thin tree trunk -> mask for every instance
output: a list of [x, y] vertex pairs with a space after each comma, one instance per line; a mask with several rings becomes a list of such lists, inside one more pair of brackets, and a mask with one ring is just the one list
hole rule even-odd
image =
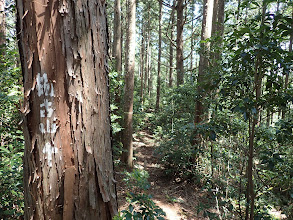
[[[285, 77], [285, 82], [284, 89], [286, 93], [287, 88], [288, 90], [289, 80], [289, 73], [287, 73]], [[292, 51], [292, 46], [293, 38], [293, 34], [291, 33], [290, 37], [289, 50], [290, 54]], [[285, 108], [282, 112], [282, 119], [284, 119], [286, 115], [286, 110]], [[291, 10], [292, 10], [291, 14], [292, 12], [291, 16], [293, 20], [293, 5]], [[293, 21], [291, 24], [291, 28], [293, 28]]]
[[146, 50], [145, 68], [145, 70], [144, 85], [144, 89], [149, 92], [148, 88], [147, 84], [148, 85], [149, 72], [149, 68], [150, 52], [150, 42], [151, 38], [150, 33], [150, 4], [148, 1], [148, 7], [147, 9], [148, 13], [146, 32], [147, 37]]
[[174, 0], [170, 17], [171, 22], [170, 35], [170, 39], [169, 54], [170, 52], [169, 61], [169, 66], [170, 64], [169, 73], [169, 88], [171, 88], [173, 83], [173, 50], [174, 52], [173, 47], [174, 32], [175, 18], [174, 14], [175, 4], [175, 0]]
[[151, 99], [152, 93], [152, 76], [151, 65], [151, 61], [152, 55], [151, 57], [152, 51], [151, 45], [149, 48], [149, 53], [148, 68], [148, 94]]
[[0, 55], [6, 54], [5, 53], [5, 48], [4, 50], [6, 40], [5, 33], [6, 32], [5, 29], [5, 0], [0, 0]]
[[156, 103], [156, 107], [155, 108], [157, 112], [159, 110], [160, 98], [161, 81], [160, 77], [161, 71], [161, 55], [162, 39], [161, 41], [162, 35], [162, 0], [159, 0], [159, 41], [158, 58], [158, 65], [157, 82], [157, 90]]
[[[204, 108], [202, 101], [207, 91], [204, 91], [203, 86], [203, 84], [205, 84], [207, 79], [205, 79], [205, 73], [208, 67], [208, 58], [207, 56], [210, 51], [210, 43], [201, 43], [201, 48], [199, 66], [199, 70], [197, 82], [197, 87], [198, 97], [196, 101], [195, 114], [195, 124], [198, 124], [203, 120]], [[204, 0], [204, 8], [202, 26], [201, 41], [203, 42], [207, 40], [207, 39], [211, 37], [212, 29], [213, 8], [214, 4], [214, 0]]]
[[[191, 78], [191, 82], [195, 81], [194, 80], [193, 69], [193, 58], [194, 42], [194, 38], [195, 37], [191, 36], [191, 51], [190, 62]], [[193, 17], [194, 16], [195, 2], [194, 0], [193, 0], [192, 1], [191, 5], [192, 3], [191, 11], [192, 9], [192, 19]], [[191, 32], [193, 35], [194, 29], [194, 20], [193, 18], [192, 20], [191, 28]]]
[[[246, 220], [254, 220], [255, 197], [253, 177], [253, 164], [254, 156], [255, 134], [255, 130], [257, 125], [259, 125], [260, 106], [258, 104], [261, 97], [262, 91], [262, 81], [263, 77], [262, 64], [262, 60], [259, 54], [259, 52], [257, 58], [256, 56], [255, 69], [254, 79], [255, 97], [255, 103], [256, 114], [254, 115], [250, 115], [249, 124], [249, 145], [248, 154], [247, 177], [247, 187], [246, 198], [247, 196]], [[261, 25], [265, 24], [264, 23], [265, 18], [265, 14], [267, 6], [265, 2], [263, 0], [262, 13], [262, 21]], [[260, 41], [263, 37], [264, 33], [261, 33], [260, 37]]]
[[115, 0], [114, 17], [114, 30], [113, 49], [113, 54], [115, 61], [115, 70], [119, 73], [121, 73], [122, 62], [121, 58], [122, 54], [121, 33], [121, 9], [120, 0]]
[[211, 36], [216, 37], [215, 40], [218, 39], [218, 41], [214, 41], [212, 46], [214, 51], [213, 55], [212, 53], [213, 65], [216, 65], [217, 61], [219, 61], [221, 57], [221, 50], [217, 48], [221, 48], [222, 44], [222, 40], [224, 32], [224, 13], [225, 1], [223, 0], [214, 0], [213, 18], [212, 27], [212, 32]]
[[145, 66], [145, 70], [144, 85], [144, 89], [148, 89], [147, 85], [148, 83], [149, 66], [150, 52], [150, 34], [148, 30], [147, 36], [146, 51]]
[[[107, 65], [107, 40], [105, 2], [91, 0], [87, 4], [70, 0], [61, 2], [57, 0], [46, 1], [42, 2], [17, 0], [17, 15], [20, 51], [24, 78], [24, 104], [22, 109], [24, 121], [25, 151], [24, 156], [24, 175], [25, 219], [36, 219], [40, 220], [49, 219], [59, 220], [84, 219], [111, 219], [117, 212], [117, 205], [113, 169], [110, 129], [108, 80]], [[82, 8], [83, 13], [79, 13]]]
[[144, 33], [144, 28], [143, 21], [142, 19], [141, 36], [141, 43], [140, 60], [140, 75], [141, 85], [140, 92], [142, 107], [144, 103], [143, 101], [144, 95], [144, 62], [145, 64], [144, 60], [145, 48], [144, 36], [145, 38]]
[[184, 19], [183, 15], [184, 7], [184, 1], [182, 0], [178, 0], [177, 3], [176, 10], [177, 8], [177, 30], [176, 49], [176, 61], [177, 79], [177, 86], [178, 86], [184, 83], [184, 75], [183, 56], [183, 37]]
[[136, 20], [135, 16], [136, 10], [136, 0], [128, 0], [128, 20], [127, 39], [126, 50], [128, 51], [127, 54], [126, 66], [125, 83], [124, 107], [124, 128], [122, 140], [124, 151], [122, 155], [122, 161], [126, 164], [128, 168], [133, 168], [133, 143], [132, 139], [133, 131], [133, 102], [134, 82], [135, 60], [135, 49], [136, 45], [135, 32], [135, 26]]

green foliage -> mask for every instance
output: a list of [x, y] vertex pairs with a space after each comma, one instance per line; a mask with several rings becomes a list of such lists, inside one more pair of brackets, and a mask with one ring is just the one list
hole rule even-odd
[[[19, 112], [19, 104], [22, 96], [21, 89], [21, 74], [20, 67], [16, 64], [18, 59], [18, 51], [15, 42], [15, 36], [13, 36], [14, 31], [10, 30], [6, 32], [6, 43], [0, 48], [0, 131], [0, 219], [19, 219], [23, 214], [24, 205], [23, 184], [23, 168], [22, 161], [24, 144], [24, 140], [21, 129], [20, 122], [21, 120]], [[11, 26], [11, 21], [14, 14], [14, 4], [11, 4], [9, 8], [5, 12], [6, 16], [6, 24]]]
[[110, 103], [111, 115], [110, 113], [111, 120], [112, 138], [113, 136], [112, 142], [112, 146], [115, 164], [120, 162], [120, 157], [122, 153], [122, 144], [120, 140], [120, 136], [122, 132], [123, 128], [122, 127], [122, 117], [121, 117], [123, 110], [122, 112], [122, 107], [120, 103], [121, 99], [123, 98], [121, 89], [123, 86], [123, 82], [119, 73], [113, 71], [109, 73], [109, 75]]
[[127, 184], [128, 188], [136, 189], [137, 190], [139, 189], [146, 190], [150, 188], [150, 186], [148, 182], [149, 175], [147, 171], [143, 170], [135, 169], [131, 172], [124, 172], [125, 176], [123, 180], [126, 184]]
[[[292, 217], [293, 196], [292, 145], [292, 105], [293, 99], [292, 84], [285, 86], [284, 79], [287, 74], [292, 73], [292, 54], [285, 46], [289, 40], [289, 36], [292, 32], [291, 24], [293, 19], [284, 13], [266, 13], [263, 17], [257, 2], [243, 1], [239, 13], [249, 8], [253, 10], [245, 12], [250, 14], [238, 22], [228, 22], [227, 27], [228, 32], [224, 40], [224, 51], [222, 59], [217, 61], [218, 66], [209, 68], [206, 72], [206, 78], [201, 87], [209, 91], [206, 95], [203, 105], [209, 107], [205, 111], [212, 113], [200, 124], [194, 126], [194, 104], [197, 96], [196, 85], [186, 83], [185, 85], [166, 91], [166, 96], [162, 98], [162, 110], [149, 119], [153, 125], [152, 130], [160, 141], [157, 152], [167, 173], [196, 181], [200, 180], [210, 192], [212, 202], [207, 204], [200, 211], [207, 210], [211, 207], [215, 208], [217, 199], [219, 214], [205, 212], [208, 217], [232, 219], [241, 218], [245, 215], [246, 198], [245, 194], [247, 183], [247, 153], [249, 137], [249, 122], [260, 113], [261, 121], [256, 127], [254, 148], [255, 152], [253, 171], [256, 196], [255, 219], [274, 219], [269, 213], [272, 207], [280, 207], [287, 216]], [[257, 99], [255, 93], [255, 73], [261, 69], [262, 91], [261, 97]], [[275, 114], [269, 126], [266, 113]], [[192, 141], [196, 135], [200, 140], [195, 145]], [[268, 7], [277, 1], [268, 1]], [[276, 117], [278, 111], [279, 118]]]
[[[24, 204], [23, 201], [23, 187], [22, 180], [23, 176], [22, 169], [23, 169], [22, 164], [22, 159], [23, 153], [18, 151], [20, 150], [14, 146], [18, 144], [14, 142], [7, 147], [3, 146], [0, 147], [0, 153], [1, 157], [0, 162], [0, 179], [1, 177], [0, 186], [0, 193], [1, 197], [0, 210], [0, 218], [8, 219], [12, 219], [19, 218], [23, 213]], [[21, 139], [23, 135], [19, 135], [15, 137]]]
[[119, 215], [114, 217], [114, 219], [119, 220], [163, 220], [165, 215], [162, 209], [157, 206], [153, 201], [151, 195], [146, 194], [146, 191], [150, 186], [147, 180], [149, 176], [146, 170], [135, 169], [131, 172], [125, 172], [125, 176], [124, 180], [131, 191], [132, 192], [128, 192], [128, 196], [127, 199], [130, 204], [129, 205], [127, 210], [123, 210]]
[[161, 143], [156, 152], [160, 157], [163, 164], [165, 168], [166, 173], [169, 174], [184, 178], [183, 179], [196, 177], [199, 173], [198, 171], [199, 165], [195, 165], [195, 158], [197, 158], [200, 153], [200, 149], [195, 147], [191, 144], [191, 140], [190, 138], [193, 131], [193, 125], [191, 124], [189, 128], [183, 127], [178, 131], [172, 133], [165, 141]]

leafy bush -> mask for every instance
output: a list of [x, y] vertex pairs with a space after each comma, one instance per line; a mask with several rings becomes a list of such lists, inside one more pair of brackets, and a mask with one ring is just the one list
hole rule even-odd
[[23, 186], [23, 169], [22, 162], [24, 143], [23, 135], [19, 125], [20, 119], [20, 115], [17, 108], [21, 98], [20, 86], [16, 84], [19, 82], [20, 74], [19, 68], [12, 68], [9, 63], [5, 62], [6, 66], [0, 66], [0, 103], [1, 101], [0, 110], [0, 219], [19, 219], [23, 214], [24, 203]]
[[149, 176], [147, 171], [135, 169], [130, 173], [125, 171], [125, 176], [124, 180], [129, 188], [133, 192], [129, 192], [127, 199], [130, 204], [129, 205], [127, 210], [123, 210], [119, 215], [114, 217], [114, 220], [153, 220], [163, 220], [165, 215], [164, 211], [156, 205], [153, 201], [151, 195], [146, 194], [146, 190], [149, 189], [150, 185], [147, 180]]

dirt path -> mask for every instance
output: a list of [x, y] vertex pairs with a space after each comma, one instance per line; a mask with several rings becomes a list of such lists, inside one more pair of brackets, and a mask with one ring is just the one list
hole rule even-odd
[[[154, 154], [154, 146], [156, 145], [154, 137], [143, 131], [135, 135], [134, 136], [134, 152], [136, 160], [135, 161], [135, 167], [146, 170], [150, 176], [148, 180], [152, 187], [147, 192], [153, 196], [153, 201], [166, 212], [166, 219], [175, 220], [181, 220], [186, 219], [190, 220], [195, 219], [205, 219], [195, 215], [197, 209], [196, 208], [199, 201], [203, 196], [202, 192], [196, 188], [196, 186], [186, 182], [177, 183], [170, 177], [166, 176], [163, 169], [159, 163], [158, 158]], [[122, 180], [124, 178], [118, 169], [116, 177], [117, 181], [117, 192], [118, 196], [119, 210], [125, 209], [128, 205], [125, 199], [126, 195], [126, 188]]]

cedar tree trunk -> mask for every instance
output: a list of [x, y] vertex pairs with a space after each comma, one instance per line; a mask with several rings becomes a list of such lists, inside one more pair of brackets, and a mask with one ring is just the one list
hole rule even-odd
[[177, 78], [177, 86], [178, 86], [184, 83], [184, 76], [183, 57], [183, 35], [184, 19], [183, 15], [184, 7], [183, 0], [178, 0], [177, 3], [177, 30], [176, 49], [176, 60]]
[[25, 219], [81, 220], [86, 219], [111, 219], [117, 212], [117, 206], [115, 184], [114, 180], [110, 131], [107, 50], [108, 51], [105, 6], [105, 0], [77, 1], [70, 0], [64, 1], [57, 0], [45, 1], [17, 0], [17, 10], [19, 42], [24, 80], [24, 102], [22, 110], [24, 117], [24, 128], [25, 144], [24, 167]]
[[[195, 125], [199, 123], [203, 120], [204, 108], [202, 101], [207, 91], [204, 91], [205, 77], [205, 72], [208, 67], [208, 59], [207, 54], [209, 53], [210, 49], [210, 43], [201, 43], [201, 49], [199, 67], [199, 71], [197, 81], [197, 91], [198, 95], [196, 103], [195, 114]], [[202, 27], [201, 40], [202, 42], [207, 40], [207, 39], [211, 37], [212, 29], [213, 8], [214, 4], [214, 0], [204, 0], [204, 7], [203, 16]]]
[[121, 9], [120, 0], [115, 0], [114, 17], [114, 30], [113, 49], [113, 54], [115, 61], [115, 70], [119, 73], [121, 73], [122, 63], [122, 53], [121, 34]]
[[135, 43], [136, 45], [135, 38], [135, 24], [136, 0], [128, 0], [128, 17], [127, 40], [126, 48], [127, 52], [126, 68], [125, 79], [125, 84], [124, 107], [124, 128], [122, 140], [124, 151], [122, 155], [122, 161], [126, 164], [128, 168], [133, 168], [133, 144], [132, 140], [133, 126], [133, 102], [134, 82], [135, 60]]
[[162, 35], [162, 4], [162, 0], [159, 0], [159, 41], [158, 58], [158, 65], [157, 82], [157, 88], [156, 105], [156, 110], [159, 110], [160, 98], [161, 78], [160, 80], [161, 68], [161, 55], [162, 39], [161, 41]]

